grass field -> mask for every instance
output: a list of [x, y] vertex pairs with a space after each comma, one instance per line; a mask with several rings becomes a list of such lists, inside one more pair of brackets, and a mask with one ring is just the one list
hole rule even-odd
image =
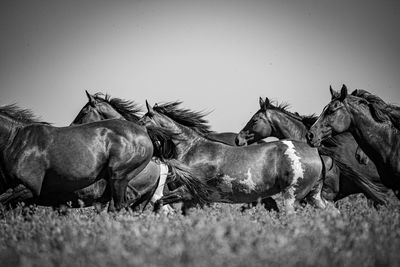
[[92, 209], [81, 209], [71, 210], [64, 216], [49, 208], [35, 207], [20, 207], [13, 211], [0, 209], [0, 266], [7, 266], [400, 266], [400, 204], [394, 199], [389, 206], [377, 210], [368, 206], [367, 202], [362, 196], [341, 201], [339, 205], [340, 215], [332, 209], [317, 210], [307, 207], [300, 210], [294, 215], [264, 211], [260, 206], [241, 213], [239, 205], [216, 204], [204, 209], [193, 209], [187, 217], [179, 214], [163, 215], [156, 215], [147, 210], [141, 214], [129, 212], [111, 215], [104, 212], [99, 214]]

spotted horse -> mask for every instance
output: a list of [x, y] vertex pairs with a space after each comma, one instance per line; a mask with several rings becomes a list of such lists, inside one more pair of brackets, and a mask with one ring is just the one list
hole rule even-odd
[[[285, 207], [288, 213], [294, 212], [295, 204], [307, 196], [313, 205], [323, 209], [326, 205], [320, 195], [325, 169], [317, 149], [311, 147], [304, 142], [290, 141], [280, 141], [244, 147], [234, 147], [209, 140], [207, 134], [209, 127], [203, 113], [193, 111], [179, 107], [180, 101], [152, 106], [146, 103], [148, 112], [143, 117], [141, 121], [147, 125], [159, 126], [175, 132], [169, 149], [174, 150], [170, 153], [176, 159], [192, 168], [197, 176], [202, 178], [201, 185], [204, 189], [203, 191], [202, 199], [208, 202], [239, 203], [248, 203], [283, 192]], [[198, 201], [199, 197], [194, 196], [182, 185], [175, 190], [165, 195], [158, 201], [157, 206], [183, 201]]]

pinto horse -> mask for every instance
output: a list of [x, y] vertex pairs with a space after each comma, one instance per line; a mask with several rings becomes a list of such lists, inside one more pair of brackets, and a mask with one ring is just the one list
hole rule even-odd
[[134, 123], [120, 120], [110, 120], [69, 127], [55, 127], [37, 121], [30, 111], [18, 108], [14, 105], [0, 107], [0, 164], [2, 176], [0, 183], [0, 193], [21, 184], [30, 190], [35, 197], [51, 198], [52, 195], [60, 195], [67, 194], [86, 187], [103, 178], [109, 186], [111, 195], [109, 211], [119, 210], [127, 206], [126, 195], [126, 189], [129, 181], [145, 168], [153, 154], [153, 144], [147, 133], [145, 128]]
[[[280, 141], [244, 147], [234, 147], [212, 141], [207, 138], [209, 127], [203, 118], [204, 114], [185, 109], [179, 108], [180, 102], [168, 103], [152, 107], [146, 102], [148, 111], [142, 118], [144, 124], [163, 127], [177, 133], [172, 139], [174, 153], [174, 157], [196, 170], [203, 179], [203, 186], [207, 185], [205, 199], [209, 202], [240, 203], [248, 203], [283, 192], [284, 202], [288, 212], [292, 212], [294, 208], [294, 203], [308, 195], [313, 200], [313, 204], [318, 207], [326, 207], [320, 196], [320, 192], [324, 175], [324, 167], [317, 149], [311, 147], [304, 143], [295, 141]], [[183, 186], [162, 197], [159, 202], [160, 205], [183, 201], [191, 200], [192, 197]]]
[[348, 131], [352, 134], [360, 147], [375, 164], [383, 184], [394, 191], [395, 194], [400, 200], [400, 107], [393, 105], [387, 104], [380, 98], [364, 90], [356, 90], [349, 96], [347, 88], [344, 84], [339, 93], [330, 88], [332, 99], [325, 107], [315, 123], [311, 127], [307, 137], [311, 145], [315, 146], [319, 146], [323, 140], [333, 135]]
[[[351, 134], [347, 133], [343, 133], [325, 141], [322, 153], [328, 155], [334, 159], [332, 167], [327, 173], [324, 183], [322, 194], [325, 199], [332, 201], [337, 201], [352, 194], [360, 193], [364, 193], [368, 198], [372, 198], [376, 204], [385, 204], [384, 194], [388, 191], [382, 184], [374, 164], [370, 162], [364, 153], [360, 150], [358, 150], [358, 146]], [[290, 112], [287, 108], [287, 104], [274, 105], [267, 97], [264, 101], [261, 97], [259, 101], [260, 108], [251, 118], [244, 128], [240, 132], [237, 137], [236, 141], [239, 145], [250, 144], [260, 139], [272, 136], [281, 139], [289, 139], [307, 142], [306, 135], [310, 126], [316, 121], [316, 116], [301, 116], [297, 113]], [[356, 169], [356, 174], [351, 170]], [[358, 177], [359, 173], [363, 177]]]

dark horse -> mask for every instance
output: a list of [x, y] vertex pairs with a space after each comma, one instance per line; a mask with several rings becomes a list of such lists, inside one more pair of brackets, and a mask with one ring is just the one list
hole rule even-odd
[[[337, 201], [349, 195], [359, 193], [363, 193], [369, 198], [374, 199], [375, 203], [381, 204], [385, 203], [384, 194], [387, 191], [381, 182], [374, 164], [368, 160], [366, 156], [361, 150], [357, 150], [358, 146], [351, 134], [347, 133], [343, 133], [325, 141], [322, 153], [331, 156], [334, 160], [332, 167], [327, 174], [324, 184], [322, 194], [325, 199], [332, 201]], [[287, 108], [287, 104], [274, 105], [267, 97], [264, 101], [261, 97], [259, 101], [260, 108], [252, 117], [246, 125], [240, 132], [236, 141], [239, 145], [250, 144], [260, 139], [272, 136], [281, 139], [289, 139], [307, 142], [306, 135], [309, 128], [316, 121], [317, 117], [313, 115], [309, 116], [301, 116], [297, 113], [290, 112]], [[357, 169], [355, 174], [352, 169]], [[358, 162], [362, 159], [362, 163]], [[358, 177], [359, 173], [362, 177]], [[349, 173], [354, 175], [348, 175]]]
[[351, 133], [361, 148], [375, 164], [383, 184], [392, 189], [399, 200], [400, 198], [400, 107], [393, 105], [387, 104], [380, 98], [364, 90], [356, 90], [349, 96], [347, 88], [344, 84], [339, 94], [330, 88], [332, 99], [323, 110], [320, 116], [310, 129], [307, 136], [310, 143], [314, 146], [319, 146], [324, 139], [337, 134], [348, 131]]
[[[152, 107], [146, 103], [148, 111], [142, 119], [146, 125], [160, 126], [175, 132], [178, 137], [174, 137], [172, 141], [174, 148], [174, 157], [191, 167], [204, 178], [202, 186], [207, 185], [207, 190], [206, 200], [210, 202], [241, 203], [247, 203], [255, 201], [260, 198], [265, 198], [281, 192], [283, 193], [285, 205], [288, 211], [293, 211], [293, 204], [297, 201], [302, 199], [308, 195], [315, 205], [319, 207], [326, 207], [320, 196], [320, 191], [324, 174], [323, 164], [317, 150], [304, 143], [293, 141], [281, 141], [245, 147], [234, 147], [212, 141], [207, 138], [209, 127], [204, 119], [204, 114], [185, 109], [178, 108], [180, 102], [174, 102]], [[160, 201], [161, 205], [191, 199], [191, 195], [187, 193], [184, 187], [181, 187], [165, 195]]]
[[[124, 100], [117, 98], [112, 98], [108, 95], [104, 95], [100, 93], [93, 95], [90, 94], [86, 91], [88, 102], [80, 111], [72, 123], [72, 125], [92, 122], [96, 121], [116, 118], [133, 122], [138, 123], [140, 118], [137, 114], [141, 111], [137, 104], [132, 101]], [[133, 202], [133, 208], [145, 200], [151, 199], [149, 201], [153, 203], [157, 200], [162, 197], [168, 174], [168, 166], [170, 166], [172, 173], [176, 174], [176, 169], [181, 166], [175, 162], [163, 159], [163, 162], [157, 159], [152, 159], [146, 167], [139, 173], [135, 179], [130, 181], [128, 188], [137, 200]], [[165, 206], [165, 211], [168, 211], [172, 208], [169, 206]], [[164, 164], [165, 161], [168, 165]]]
[[[22, 201], [31, 204], [58, 206], [68, 203], [72, 207], [90, 206], [96, 203], [105, 204], [110, 200], [110, 193], [106, 180], [100, 179], [91, 185], [85, 188], [77, 190], [68, 194], [54, 194], [49, 196], [38, 198], [34, 198], [29, 189], [22, 185], [20, 185], [11, 192], [0, 196], [3, 204], [12, 204]], [[131, 121], [137, 123], [140, 117], [137, 115], [140, 111], [138, 105], [133, 102], [110, 97], [101, 94], [91, 95], [87, 91], [88, 102], [81, 110], [71, 125], [75, 125], [107, 119], [118, 118]], [[165, 183], [168, 172], [168, 166], [159, 160], [152, 159], [140, 173], [133, 179], [128, 182], [127, 195], [133, 209], [142, 202], [150, 198], [153, 203], [162, 196], [162, 188]], [[182, 168], [181, 164], [168, 160], [164, 160], [171, 167], [172, 177], [177, 178], [185, 174], [186, 169]], [[149, 129], [148, 133], [153, 134], [153, 129]], [[164, 208], [168, 211], [168, 205]]]
[[29, 111], [18, 108], [14, 105], [0, 107], [0, 164], [2, 176], [0, 183], [0, 193], [21, 184], [27, 187], [35, 197], [51, 197], [51, 195], [57, 195], [67, 194], [86, 187], [101, 179], [105, 180], [110, 186], [111, 199], [108, 211], [119, 210], [126, 206], [126, 189], [129, 181], [145, 168], [153, 154], [153, 145], [145, 128], [134, 123], [120, 120], [110, 120], [69, 127], [56, 127], [38, 122]]

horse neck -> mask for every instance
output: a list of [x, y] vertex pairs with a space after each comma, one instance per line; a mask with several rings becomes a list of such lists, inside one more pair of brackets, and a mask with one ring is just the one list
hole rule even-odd
[[18, 129], [22, 125], [6, 117], [0, 116], [0, 194], [4, 193], [10, 186], [9, 177], [5, 174], [7, 173], [4, 167], [4, 161], [7, 156], [5, 151], [9, 144], [12, 144], [12, 138], [15, 136]]
[[[279, 139], [292, 139], [302, 141], [306, 141], [306, 137], [307, 130], [304, 124], [299, 120], [281, 112], [274, 112], [275, 116], [269, 115], [272, 126], [273, 131], [271, 135]], [[268, 117], [268, 112], [267, 115]]]
[[173, 141], [177, 149], [177, 154], [181, 156], [185, 154], [193, 145], [200, 141], [206, 141], [207, 139], [189, 127], [175, 123], [173, 131], [174, 131], [178, 134], [178, 138], [174, 140]]
[[392, 138], [395, 138], [395, 134], [391, 128], [391, 126], [387, 124], [376, 122], [368, 112], [364, 113], [353, 107], [349, 106], [352, 117], [350, 131], [361, 148], [373, 161], [379, 165], [385, 165], [387, 161], [391, 158], [392, 147], [394, 143]]

